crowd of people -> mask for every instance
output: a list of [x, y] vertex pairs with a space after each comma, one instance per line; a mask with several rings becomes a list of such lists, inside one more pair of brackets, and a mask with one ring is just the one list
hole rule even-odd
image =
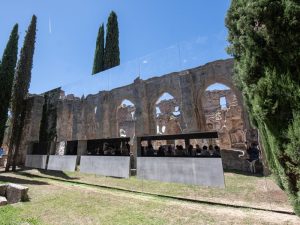
[[130, 145], [127, 141], [124, 145], [119, 145], [105, 142], [104, 141], [103, 146], [99, 146], [95, 148], [91, 149], [88, 149], [88, 155], [99, 155], [116, 156], [129, 156], [130, 154]]
[[147, 145], [149, 146], [142, 146], [141, 149], [141, 155], [143, 156], [147, 156], [168, 157], [221, 157], [220, 150], [219, 146], [215, 145], [215, 146], [211, 145], [207, 146], [205, 145], [201, 148], [197, 143], [195, 147], [193, 145], [189, 145], [186, 149], [181, 145], [176, 145], [175, 147], [172, 145], [160, 145], [160, 147], [156, 150], [154, 149], [152, 144]]

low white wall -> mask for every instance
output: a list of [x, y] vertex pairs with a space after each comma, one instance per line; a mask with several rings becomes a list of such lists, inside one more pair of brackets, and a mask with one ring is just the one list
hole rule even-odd
[[46, 167], [47, 155], [26, 155], [25, 166], [30, 168], [34, 168], [45, 169]]
[[48, 170], [66, 171], [74, 172], [76, 168], [76, 162], [77, 156], [73, 156], [65, 155], [61, 156], [59, 155], [50, 155], [49, 157], [48, 166]]
[[80, 165], [80, 172], [87, 173], [96, 174], [106, 176], [118, 177], [123, 178], [129, 178], [130, 172], [130, 157], [128, 156], [81, 156]]
[[167, 182], [171, 182], [189, 184], [225, 188], [224, 176], [221, 158], [193, 158], [151, 157], [137, 157], [137, 177], [140, 179], [155, 180]]

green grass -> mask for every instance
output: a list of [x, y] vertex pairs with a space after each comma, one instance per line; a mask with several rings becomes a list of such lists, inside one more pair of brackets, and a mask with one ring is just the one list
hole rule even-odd
[[[47, 174], [34, 170], [15, 173], [0, 173], [0, 181], [19, 183], [29, 187], [30, 201], [7, 206], [0, 208], [0, 224], [51, 224], [55, 225], [74, 224], [120, 224], [124, 225], [155, 224], [220, 224], [221, 220], [223, 224], [296, 224], [300, 222], [296, 216], [260, 211], [204, 204], [199, 204], [169, 199], [146, 194], [131, 193], [83, 184], [76, 184], [71, 182], [90, 183], [115, 186], [126, 189], [135, 188], [144, 190], [151, 193], [160, 192], [171, 195], [188, 196], [192, 198], [207, 199], [213, 202], [224, 201], [229, 203], [235, 195], [236, 202], [248, 205], [253, 205], [261, 199], [252, 197], [248, 203], [244, 195], [248, 192], [262, 190], [261, 183], [265, 179], [261, 177], [250, 177], [242, 174], [226, 173], [227, 189], [214, 189], [187, 185], [163, 183], [152, 181], [142, 181], [135, 178], [125, 179], [107, 178], [99, 176], [76, 173], [68, 173], [64, 174], [52, 172]], [[286, 198], [281, 198], [279, 203], [283, 209], [288, 210], [286, 196], [275, 186], [270, 188], [279, 191], [278, 195]], [[271, 179], [267, 178], [268, 182], [272, 183]], [[267, 194], [263, 190], [261, 195]], [[264, 197], [260, 201], [265, 202]]]
[[10, 206], [12, 205], [6, 205], [8, 206], [0, 207], [0, 213], [1, 217], [0, 221], [0, 225], [16, 225], [24, 223], [27, 223], [33, 225], [37, 225], [42, 223], [36, 218], [32, 217], [22, 217], [22, 211], [24, 211], [24, 210], [18, 207]]
[[225, 181], [226, 187], [225, 189], [217, 188], [210, 188], [192, 185], [188, 185], [172, 183], [168, 183], [138, 179], [135, 177], [131, 177], [128, 179], [121, 179], [94, 175], [84, 174], [76, 172], [49, 172], [33, 170], [29, 171], [23, 171], [24, 175], [35, 177], [35, 176], [56, 179], [61, 179], [72, 182], [91, 184], [103, 186], [114, 187], [128, 190], [179, 197], [204, 201], [215, 202], [252, 207], [272, 209], [288, 211], [292, 211], [292, 209], [288, 202], [287, 197], [273, 181], [271, 177], [253, 176], [249, 174], [240, 174], [232, 172], [225, 172]]

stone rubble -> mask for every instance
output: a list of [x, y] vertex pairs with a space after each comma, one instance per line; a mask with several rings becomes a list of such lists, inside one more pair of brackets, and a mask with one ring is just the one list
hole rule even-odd
[[1, 184], [0, 187], [0, 206], [2, 205], [6, 205], [7, 203], [12, 204], [22, 201], [26, 201], [29, 199], [28, 194], [28, 187], [22, 186], [23, 185], [8, 183], [10, 184]]

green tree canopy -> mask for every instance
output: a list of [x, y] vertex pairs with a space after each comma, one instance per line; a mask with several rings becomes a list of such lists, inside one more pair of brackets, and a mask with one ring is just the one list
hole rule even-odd
[[235, 59], [235, 77], [237, 85], [241, 89], [253, 124], [259, 129], [264, 148], [270, 168], [277, 179], [279, 184], [289, 195], [294, 207], [295, 212], [300, 216], [300, 50], [300, 4], [299, 0], [232, 0], [230, 8], [227, 15], [226, 22], [229, 32], [229, 40], [230, 44], [228, 51]]
[[105, 49], [104, 68], [104, 69], [108, 69], [119, 65], [120, 63], [120, 59], [119, 40], [119, 33], [118, 22], [116, 12], [112, 11], [108, 19], [107, 26], [106, 38]]
[[19, 152], [19, 148], [25, 117], [25, 110], [26, 102], [25, 100], [28, 96], [28, 92], [30, 84], [31, 78], [31, 73], [33, 62], [33, 58], [35, 46], [36, 30], [36, 23], [37, 19], [34, 14], [25, 37], [24, 43], [20, 54], [20, 58], [17, 65], [15, 79], [13, 88], [12, 105], [12, 135], [10, 141], [9, 151], [8, 156], [8, 160], [6, 168], [7, 172], [9, 170], [11, 162], [13, 149], [14, 149], [13, 162], [13, 170], [15, 170]]
[[8, 112], [11, 98], [12, 92], [13, 81], [14, 77], [18, 51], [18, 41], [19, 37], [18, 32], [18, 23], [13, 28], [13, 29], [10, 35], [9, 40], [4, 51], [0, 68], [0, 103], [1, 101], [0, 108], [0, 147], [2, 144], [3, 140], [7, 121], [8, 117]]
[[101, 24], [100, 29], [99, 27], [98, 35], [96, 43], [95, 55], [94, 56], [94, 61], [92, 74], [95, 74], [100, 72], [104, 70], [104, 47], [105, 49], [104, 40], [104, 24]]

